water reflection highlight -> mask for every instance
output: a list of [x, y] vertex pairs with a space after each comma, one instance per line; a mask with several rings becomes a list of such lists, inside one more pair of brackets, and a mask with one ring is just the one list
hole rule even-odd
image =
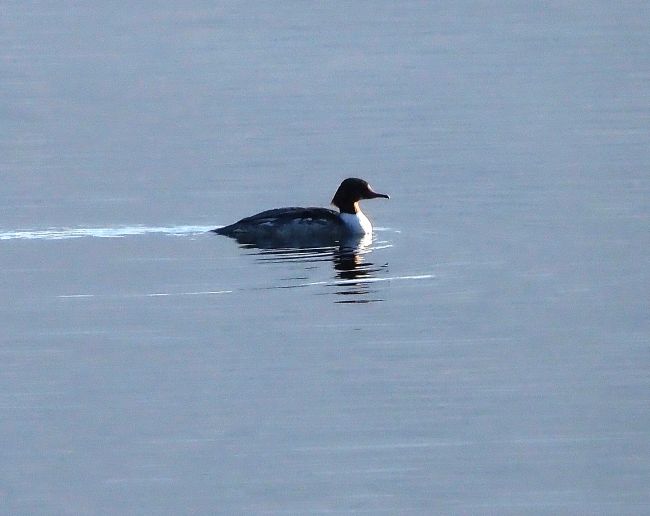
[[[274, 242], [267, 239], [260, 242], [251, 243], [250, 241], [240, 242], [241, 248], [252, 251], [248, 254], [254, 255], [258, 261], [268, 263], [297, 262], [307, 264], [312, 267], [314, 263], [323, 262], [331, 262], [335, 275], [332, 281], [293, 283], [289, 285], [284, 284], [271, 288], [296, 288], [319, 284], [327, 285], [333, 287], [337, 296], [343, 296], [335, 303], [365, 303], [383, 301], [383, 298], [377, 295], [378, 290], [371, 285], [382, 271], [387, 270], [388, 264], [377, 265], [366, 259], [375, 247], [391, 247], [386, 241], [376, 241], [374, 246], [372, 233], [363, 235], [349, 236], [340, 241], [332, 240], [309, 241], [308, 244], [320, 243], [320, 246], [309, 245], [285, 246], [283, 241]], [[308, 278], [291, 278], [291, 282], [297, 279], [303, 280]], [[372, 293], [376, 296], [371, 298]]]

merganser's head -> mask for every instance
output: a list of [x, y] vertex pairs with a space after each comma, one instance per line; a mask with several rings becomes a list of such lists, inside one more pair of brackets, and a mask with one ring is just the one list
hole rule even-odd
[[347, 178], [341, 183], [334, 196], [331, 202], [334, 206], [338, 207], [341, 213], [356, 213], [359, 211], [358, 202], [363, 199], [384, 198], [389, 199], [388, 195], [374, 192], [366, 180], [356, 178]]

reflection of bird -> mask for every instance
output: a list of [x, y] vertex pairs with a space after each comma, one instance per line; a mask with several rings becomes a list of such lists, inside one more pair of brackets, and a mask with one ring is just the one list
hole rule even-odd
[[291, 207], [268, 210], [243, 219], [233, 224], [212, 230], [219, 234], [235, 238], [241, 243], [250, 243], [276, 241], [283, 244], [291, 243], [316, 242], [330, 243], [353, 236], [361, 237], [372, 232], [372, 225], [360, 209], [359, 200], [383, 197], [389, 199], [388, 195], [375, 192], [364, 179], [348, 178], [341, 183], [332, 200], [332, 204], [340, 211], [316, 207], [305, 208]]

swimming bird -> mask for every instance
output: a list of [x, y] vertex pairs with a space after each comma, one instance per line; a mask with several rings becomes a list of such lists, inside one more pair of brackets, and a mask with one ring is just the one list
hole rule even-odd
[[212, 230], [218, 234], [235, 238], [241, 243], [255, 243], [262, 240], [286, 241], [297, 240], [332, 240], [355, 236], [359, 237], [372, 233], [372, 225], [360, 209], [359, 202], [364, 199], [383, 198], [389, 199], [388, 195], [375, 192], [365, 180], [357, 178], [346, 178], [339, 186], [331, 202], [338, 210], [316, 207], [290, 207], [267, 210], [240, 220], [230, 225]]

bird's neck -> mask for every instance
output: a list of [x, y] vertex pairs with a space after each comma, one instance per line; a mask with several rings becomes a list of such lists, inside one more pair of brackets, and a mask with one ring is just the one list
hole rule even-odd
[[353, 215], [361, 212], [358, 202], [353, 202], [349, 202], [343, 203], [339, 206], [339, 210], [342, 215], [344, 213]]

